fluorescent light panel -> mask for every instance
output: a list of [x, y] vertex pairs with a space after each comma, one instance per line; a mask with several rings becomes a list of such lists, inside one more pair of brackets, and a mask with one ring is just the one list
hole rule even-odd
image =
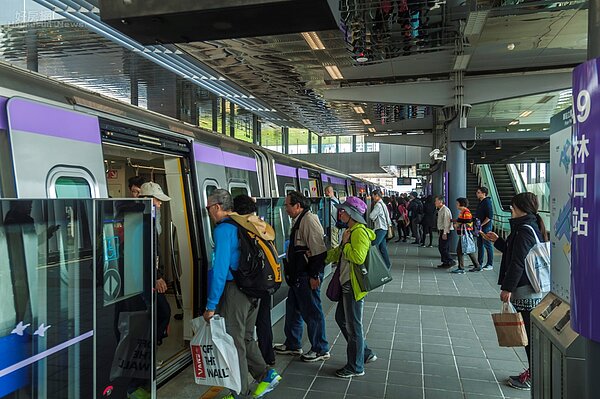
[[368, 131], [372, 133], [375, 133], [376, 131], [376, 129], [372, 127], [367, 129], [369, 130]]
[[469, 54], [465, 54], [463, 55], [459, 55], [457, 56], [455, 61], [454, 68], [453, 68], [455, 71], [468, 69], [467, 68], [467, 67], [470, 61], [471, 55]]
[[333, 65], [326, 65], [325, 68], [332, 79], [336, 80], [340, 80], [343, 79], [341, 72], [337, 66]]
[[514, 120], [510, 122], [509, 121], [509, 125], [513, 126], [519, 124], [519, 121], [518, 120]]
[[531, 110], [527, 110], [523, 112], [518, 116], [521, 118], [525, 118], [531, 115], [534, 112]]
[[324, 50], [325, 46], [324, 45], [319, 37], [316, 32], [303, 32], [301, 34], [309, 46], [312, 50]]
[[368, 119], [362, 119], [363, 124], [368, 125], [372, 124], [370, 123], [372, 122]]
[[356, 113], [359, 114], [363, 114], [365, 113], [364, 109], [360, 106], [354, 106], [353, 108]]

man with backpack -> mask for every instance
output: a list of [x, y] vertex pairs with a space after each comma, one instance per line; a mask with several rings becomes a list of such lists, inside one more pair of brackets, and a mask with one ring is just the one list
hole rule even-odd
[[[313, 362], [326, 360], [330, 358], [329, 349], [325, 331], [325, 322], [320, 295], [320, 288], [324, 275], [324, 269], [327, 252], [324, 240], [324, 230], [317, 216], [310, 212], [310, 200], [299, 192], [293, 191], [288, 194], [285, 200], [286, 213], [292, 218], [292, 226], [285, 264], [285, 275], [289, 288], [286, 304], [285, 331], [286, 339], [285, 343], [274, 347], [275, 353], [290, 355], [302, 355], [301, 359], [306, 362]], [[301, 343], [303, 328], [303, 319], [306, 323], [311, 349], [308, 353], [303, 354]]]
[[410, 195], [411, 200], [408, 209], [410, 224], [412, 229], [412, 233], [415, 240], [412, 244], [420, 245], [420, 225], [423, 219], [424, 213], [424, 209], [423, 204], [419, 198], [417, 192], [412, 191]]
[[[281, 379], [280, 375], [273, 369], [267, 366], [253, 337], [253, 333], [258, 311], [258, 299], [249, 296], [240, 289], [234, 277], [241, 268], [241, 245], [237, 227], [230, 222], [232, 213], [233, 203], [230, 193], [223, 189], [216, 189], [207, 200], [206, 208], [210, 217], [216, 226], [213, 232], [214, 247], [212, 265], [208, 273], [208, 295], [206, 309], [203, 316], [207, 323], [217, 313], [224, 318], [227, 332], [233, 339], [238, 353], [241, 379], [241, 395], [237, 396], [234, 392], [223, 399], [230, 399], [251, 397], [258, 398], [262, 397], [275, 388]], [[259, 382], [253, 393], [249, 391], [248, 372]]]

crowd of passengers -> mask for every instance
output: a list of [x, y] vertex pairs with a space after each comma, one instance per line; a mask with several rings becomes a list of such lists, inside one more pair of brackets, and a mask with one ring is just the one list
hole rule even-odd
[[[217, 189], [208, 197], [206, 209], [215, 225], [213, 236], [215, 246], [212, 266], [208, 274], [208, 298], [203, 317], [208, 322], [216, 313], [224, 317], [227, 333], [232, 337], [238, 352], [242, 381], [242, 393], [231, 392], [225, 399], [263, 397], [274, 389], [282, 379], [275, 369], [276, 354], [298, 356], [303, 362], [321, 362], [330, 359], [321, 295], [325, 265], [330, 263], [340, 268], [339, 276], [342, 294], [335, 311], [335, 319], [347, 343], [346, 365], [334, 372], [340, 378], [359, 377], [365, 375], [365, 365], [377, 360], [377, 355], [366, 343], [362, 319], [365, 294], [351, 276], [352, 265], [363, 265], [370, 249], [378, 248], [388, 268], [393, 268], [387, 249], [388, 242], [395, 236], [398, 242], [406, 242], [412, 236], [414, 245], [433, 247], [433, 229], [438, 231], [438, 247], [441, 258], [440, 268], [453, 268], [450, 273], [465, 274], [464, 256], [460, 238], [456, 249], [457, 262], [450, 255], [451, 236], [470, 233], [477, 237], [478, 251], [468, 253], [472, 265], [468, 272], [493, 270], [493, 245], [502, 253], [499, 276], [502, 302], [511, 302], [529, 327], [531, 310], [541, 301], [543, 293], [536, 294], [524, 271], [525, 256], [538, 240], [547, 241], [546, 229], [538, 213], [538, 199], [533, 193], [520, 193], [512, 199], [511, 233], [505, 241], [493, 232], [493, 211], [487, 188], [479, 187], [476, 194], [479, 202], [473, 216], [466, 198], [455, 199], [459, 214], [453, 217], [442, 196], [419, 197], [416, 192], [385, 198], [379, 190], [372, 191], [370, 209], [364, 198], [350, 196], [341, 201], [335, 197], [333, 187], [327, 186], [325, 196], [331, 199], [331, 246], [327, 249], [323, 227], [318, 217], [310, 211], [311, 200], [295, 190], [285, 197], [285, 210], [292, 222], [286, 258], [297, 272], [292, 276], [286, 276], [289, 287], [284, 325], [285, 343], [273, 345], [269, 298], [260, 300], [247, 296], [238, 289], [232, 274], [239, 266], [240, 245], [235, 225], [224, 221], [233, 218], [245, 218], [266, 240], [273, 240], [275, 235], [271, 226], [256, 216], [256, 202], [245, 194], [233, 198], [227, 190]], [[156, 207], [169, 199], [157, 184], [140, 180], [129, 180], [132, 197], [151, 197]], [[158, 310], [159, 339], [164, 338], [171, 311], [161, 298]], [[511, 376], [506, 383], [515, 388], [530, 389], [530, 375], [528, 369], [519, 375]], [[160, 272], [155, 286], [159, 296], [163, 296], [167, 288]], [[303, 352], [302, 337], [305, 324], [310, 347], [307, 353]], [[249, 375], [255, 380], [256, 384], [250, 384]], [[530, 348], [525, 347], [529, 360]]]

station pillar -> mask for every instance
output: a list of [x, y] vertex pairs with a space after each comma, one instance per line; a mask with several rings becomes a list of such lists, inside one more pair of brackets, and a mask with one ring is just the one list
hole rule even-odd
[[433, 171], [432, 178], [432, 192], [434, 196], [443, 194], [443, 180], [444, 166], [442, 163], [434, 173]]
[[[600, 370], [600, 342], [598, 342], [585, 338], [586, 346], [586, 352], [588, 363], [586, 370], [586, 377], [587, 383], [586, 397], [589, 398], [595, 397], [600, 390], [600, 380], [598, 377], [598, 370]], [[589, 60], [600, 57], [600, 0], [590, 0], [588, 3], [588, 50], [587, 54]], [[588, 316], [593, 318], [593, 315]]]
[[[466, 113], [459, 109], [459, 115], [448, 125], [448, 144], [447, 159], [448, 183], [448, 206], [451, 210], [453, 219], [457, 218], [459, 212], [456, 205], [456, 199], [460, 197], [466, 197], [467, 161], [467, 153], [465, 143], [460, 141], [453, 141], [453, 136], [457, 133], [460, 128], [465, 128], [467, 123]], [[458, 240], [457, 234], [452, 234], [451, 251], [455, 250]]]

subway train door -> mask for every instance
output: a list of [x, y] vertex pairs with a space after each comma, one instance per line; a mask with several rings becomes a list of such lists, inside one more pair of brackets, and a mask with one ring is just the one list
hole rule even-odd
[[104, 198], [108, 196], [103, 160], [99, 124], [97, 117], [27, 99], [15, 97], [9, 99], [6, 106], [13, 173], [11, 182], [2, 182], [5, 186], [4, 196], [22, 198]]

